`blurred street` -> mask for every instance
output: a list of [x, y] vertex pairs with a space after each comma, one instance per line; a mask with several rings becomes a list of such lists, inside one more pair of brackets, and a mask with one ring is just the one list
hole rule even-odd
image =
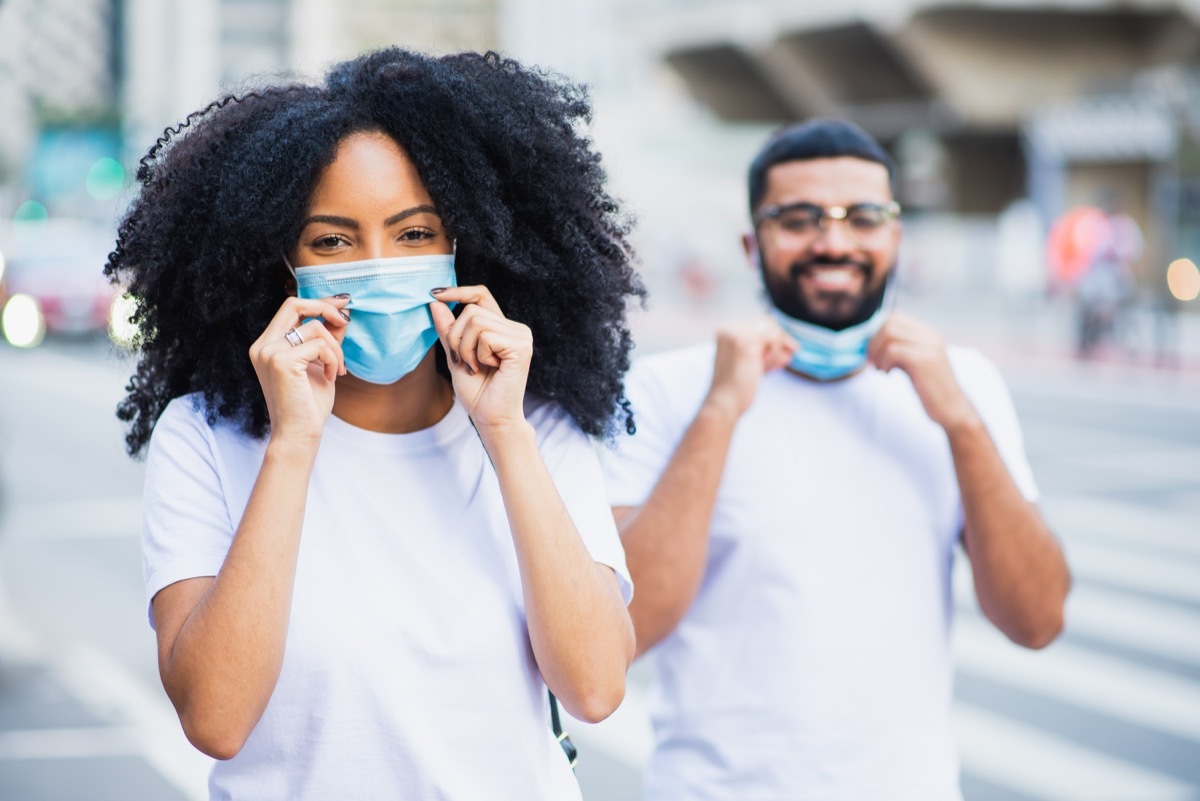
[[[1121, 365], [1119, 359], [1084, 365], [1068, 359], [1065, 348], [1000, 345], [1001, 323], [975, 315], [969, 327], [948, 310], [909, 304], [945, 327], [953, 341], [973, 332], [1011, 381], [1047, 517], [1064, 541], [1076, 578], [1065, 637], [1045, 652], [1029, 653], [1010, 645], [979, 616], [971, 596], [969, 571], [960, 570], [958, 586], [956, 725], [961, 742], [966, 801], [1200, 801], [1200, 372]], [[32, 352], [0, 347], [0, 371], [6, 376], [0, 406], [0, 798], [12, 801], [205, 798], [205, 760], [187, 745], [157, 679], [153, 635], [146, 623], [138, 539], [141, 465], [125, 458], [113, 410], [132, 365], [113, 356], [107, 343], [53, 340]], [[582, 752], [578, 773], [589, 801], [634, 800], [651, 735], [645, 717], [646, 665], [635, 665], [627, 703], [603, 725], [569, 727]]]

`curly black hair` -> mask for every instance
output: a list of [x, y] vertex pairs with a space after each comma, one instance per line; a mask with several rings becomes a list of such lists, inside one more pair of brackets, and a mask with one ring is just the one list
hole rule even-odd
[[588, 435], [611, 436], [620, 417], [629, 431], [634, 423], [622, 388], [632, 342], [625, 319], [628, 303], [645, 298], [628, 239], [632, 223], [605, 188], [605, 172], [585, 132], [592, 114], [585, 88], [494, 54], [462, 53], [437, 57], [390, 47], [333, 67], [323, 85], [289, 84], [224, 97], [166, 131], [139, 164], [140, 191], [122, 222], [104, 273], [136, 299], [138, 365], [116, 414], [129, 425], [125, 443], [131, 456], [143, 452], [157, 419], [172, 398], [202, 392], [210, 424], [219, 417], [238, 420], [249, 436], [266, 436], [270, 419], [247, 351], [285, 299], [286, 274], [281, 255], [296, 246], [313, 188], [341, 140], [354, 132], [381, 131], [406, 149], [457, 244], [456, 269], [460, 284], [486, 284], [507, 316], [531, 327], [535, 344], [527, 391], [560, 405]]

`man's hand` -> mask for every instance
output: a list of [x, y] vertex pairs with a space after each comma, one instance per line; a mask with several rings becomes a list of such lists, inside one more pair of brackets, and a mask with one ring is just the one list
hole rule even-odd
[[737, 420], [752, 404], [763, 374], [787, 365], [797, 345], [774, 321], [767, 318], [721, 326], [717, 333], [717, 345], [713, 378], [705, 404], [730, 413]]
[[909, 376], [928, 416], [947, 431], [967, 425], [975, 425], [980, 422], [977, 412], [957, 381], [948, 358], [944, 339], [936, 329], [904, 313], [895, 312], [872, 339], [868, 351], [868, 360], [879, 369], [887, 371], [897, 367]]

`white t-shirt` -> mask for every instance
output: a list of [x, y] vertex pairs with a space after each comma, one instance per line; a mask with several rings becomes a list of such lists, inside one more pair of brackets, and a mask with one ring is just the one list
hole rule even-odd
[[[822, 384], [779, 370], [764, 377], [753, 404], [735, 428], [714, 511], [706, 569], [698, 596], [675, 631], [650, 652], [658, 675], [651, 709], [657, 744], [646, 776], [646, 799], [756, 801], [948, 801], [960, 799], [957, 759], [950, 727], [952, 668], [948, 642], [951, 619], [951, 565], [964, 517], [945, 432], [928, 419], [908, 377], [900, 369], [887, 374], [870, 367], [848, 380]], [[611, 501], [617, 507], [643, 504], [696, 413], [711, 383], [714, 346], [708, 345], [649, 357], [636, 363], [626, 384], [638, 430], [604, 458]], [[975, 351], [950, 349], [955, 374], [980, 413], [1024, 496], [1037, 495], [1010, 397], [995, 367]]]
[[[515, 551], [496, 475], [465, 410], [456, 401], [446, 417], [430, 429], [394, 436], [357, 429], [335, 417], [328, 419], [309, 487], [284, 659], [277, 685], [260, 720], [236, 758], [216, 763], [210, 778], [210, 798], [266, 800], [386, 798], [473, 801], [480, 799], [579, 799], [578, 785], [550, 726], [546, 690], [530, 647]], [[223, 562], [261, 466], [267, 442], [246, 437], [237, 425], [223, 420], [210, 427], [190, 397], [172, 401], [154, 429], [147, 462], [143, 541], [147, 599], [177, 580], [216, 574]], [[602, 488], [600, 466], [590, 441], [556, 405], [531, 403], [525, 406], [544, 460], [590, 554], [617, 572], [627, 602], [632, 592], [622, 550]]]

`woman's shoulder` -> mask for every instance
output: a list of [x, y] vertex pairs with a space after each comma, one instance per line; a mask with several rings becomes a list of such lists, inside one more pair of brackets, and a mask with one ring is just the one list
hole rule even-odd
[[215, 448], [220, 441], [242, 444], [252, 440], [237, 422], [217, 415], [213, 409], [212, 413], [203, 393], [196, 392], [176, 397], [169, 401], [155, 424], [151, 439], [152, 448], [185, 441], [194, 443], [203, 441]]

